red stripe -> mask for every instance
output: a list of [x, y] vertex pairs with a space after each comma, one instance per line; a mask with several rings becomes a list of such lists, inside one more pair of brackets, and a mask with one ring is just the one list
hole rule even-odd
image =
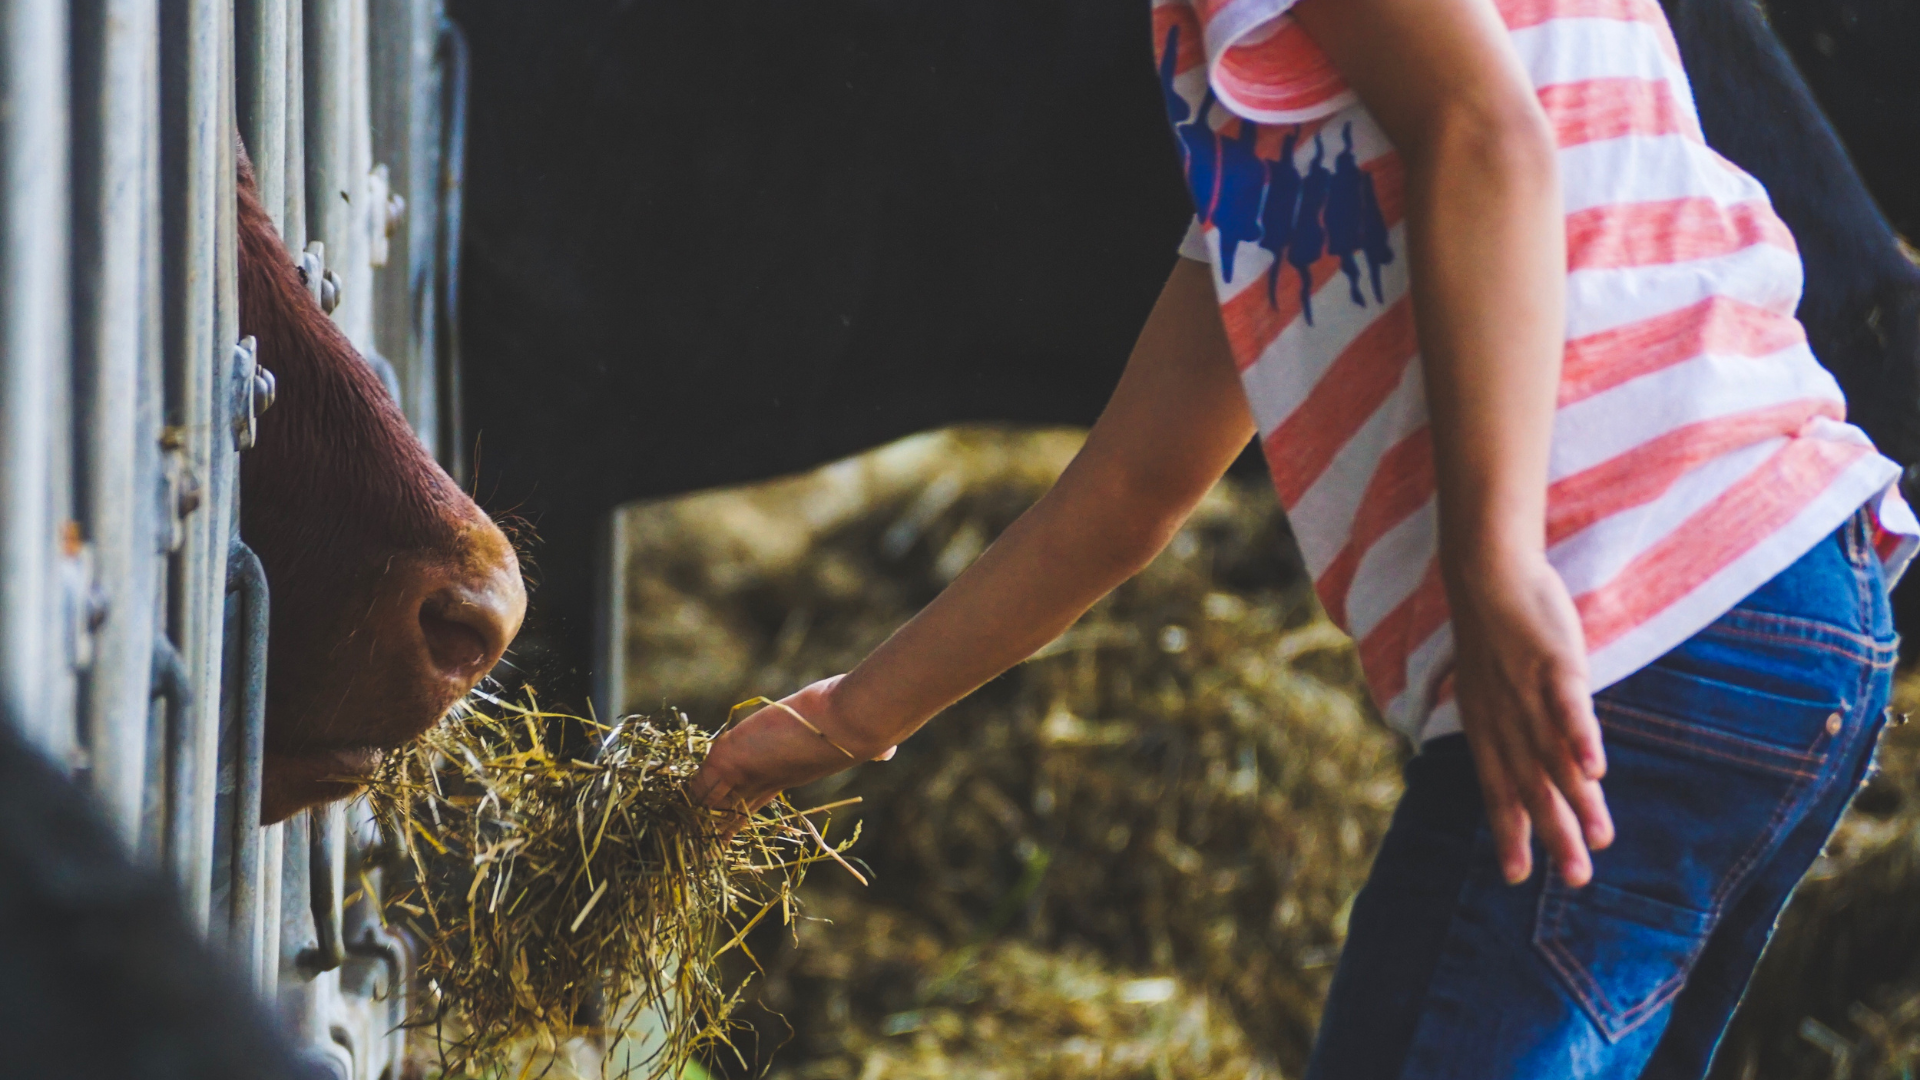
[[1407, 661], [1413, 651], [1446, 623], [1449, 613], [1437, 560], [1430, 560], [1420, 584], [1359, 642], [1358, 651], [1362, 669], [1377, 706], [1383, 708], [1401, 693], [1407, 685]]
[[1657, 0], [1496, 0], [1496, 7], [1509, 30], [1522, 29], [1560, 18], [1589, 18], [1636, 22], [1664, 26], [1667, 20]]
[[1742, 202], [1723, 207], [1708, 197], [1693, 197], [1662, 201], [1607, 205], [1569, 213], [1567, 220], [1569, 271], [1662, 265], [1726, 255], [1760, 244], [1769, 244], [1793, 253], [1797, 251], [1791, 234], [1765, 202]]
[[1772, 535], [1808, 507], [1841, 473], [1872, 449], [1861, 445], [1810, 438], [1794, 439], [1758, 468], [1675, 527], [1605, 585], [1575, 598], [1590, 650], [1600, 649], [1676, 602], [1747, 553], [1759, 541]]
[[1347, 625], [1346, 604], [1357, 569], [1365, 554], [1389, 531], [1422, 507], [1435, 491], [1430, 432], [1423, 426], [1383, 454], [1364, 492], [1346, 543], [1317, 579], [1315, 587], [1333, 624], [1345, 629]]
[[1701, 143], [1705, 140], [1696, 123], [1675, 96], [1671, 84], [1664, 80], [1632, 78], [1602, 78], [1540, 87], [1536, 94], [1555, 129], [1558, 144], [1562, 149], [1631, 135], [1646, 136], [1680, 135]]
[[1548, 497], [1547, 544], [1556, 544], [1610, 516], [1657, 499], [1690, 470], [1721, 455], [1768, 439], [1797, 434], [1815, 417], [1844, 420], [1843, 405], [1828, 399], [1803, 399], [1682, 426], [1647, 441], [1610, 460], [1551, 484]]
[[1562, 408], [1630, 380], [1703, 355], [1760, 358], [1806, 342], [1803, 328], [1789, 313], [1776, 312], [1729, 297], [1716, 295], [1677, 310], [1568, 341], [1564, 357], [1558, 403]]
[[1200, 21], [1186, 3], [1157, 4], [1152, 9], [1152, 25], [1156, 64], [1163, 60], [1169, 29], [1177, 25], [1180, 29], [1176, 74], [1182, 74], [1206, 62]]
[[1410, 301], [1404, 295], [1368, 326], [1343, 351], [1300, 403], [1266, 439], [1275, 488], [1283, 505], [1291, 508], [1399, 383], [1417, 351]]
[[[1274, 303], [1269, 303], [1265, 274], [1249, 277], [1245, 288], [1221, 304], [1221, 316], [1239, 370], [1247, 369], [1301, 313], [1299, 301], [1299, 274], [1291, 264], [1283, 264], [1274, 294]], [[1389, 230], [1399, 224], [1405, 209], [1404, 170], [1395, 154], [1387, 153], [1363, 163], [1360, 167], [1372, 176], [1383, 218]], [[1311, 266], [1312, 290], [1316, 292], [1339, 272], [1339, 259], [1326, 255]], [[1277, 154], [1277, 147], [1265, 152]]]
[[1330, 60], [1298, 24], [1288, 17], [1265, 39], [1252, 44], [1230, 47], [1220, 56], [1214, 74], [1223, 92], [1251, 109], [1276, 112], [1309, 110], [1322, 106], [1347, 91], [1346, 84]]

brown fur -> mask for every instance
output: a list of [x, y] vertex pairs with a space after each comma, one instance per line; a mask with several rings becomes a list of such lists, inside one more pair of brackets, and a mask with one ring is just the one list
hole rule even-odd
[[314, 301], [255, 193], [252, 174], [243, 157], [238, 188], [239, 287], [241, 332], [256, 337], [260, 363], [277, 377], [277, 403], [260, 421], [257, 445], [241, 458], [241, 531], [266, 566], [271, 592], [268, 715], [267, 818], [274, 821], [303, 806], [353, 791], [353, 783], [330, 778], [359, 772], [370, 758], [365, 748], [397, 746], [427, 729], [478, 676], [449, 679], [419, 638], [420, 609], [438, 589], [472, 587], [506, 595], [510, 639], [525, 603], [512, 550], [497, 528], [426, 452], [376, 375]]

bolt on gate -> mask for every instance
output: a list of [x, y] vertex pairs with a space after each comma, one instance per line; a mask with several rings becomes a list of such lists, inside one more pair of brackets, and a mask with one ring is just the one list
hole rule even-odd
[[420, 437], [461, 481], [456, 293], [466, 70], [465, 43], [437, 0], [0, 0], [0, 711], [95, 794], [132, 854], [173, 878], [191, 919], [255, 981], [320, 1074], [355, 1080], [398, 1077], [405, 1048], [399, 1021], [411, 979], [406, 942], [385, 932], [375, 912], [381, 861], [363, 803], [302, 814], [278, 826], [259, 828], [269, 588], [258, 561], [238, 537], [238, 464], [274, 391], [251, 341], [237, 338], [235, 136], [246, 145], [266, 207], [317, 298], [396, 396]]

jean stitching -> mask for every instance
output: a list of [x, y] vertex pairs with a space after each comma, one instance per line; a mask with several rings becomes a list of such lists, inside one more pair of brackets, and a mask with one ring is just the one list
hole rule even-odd
[[[1819, 766], [1826, 754], [1819, 749], [1826, 740], [1822, 738], [1805, 752], [1758, 742], [1727, 733], [1712, 731], [1610, 700], [1596, 699], [1596, 712], [1613, 717], [1615, 725], [1647, 738], [1699, 752], [1723, 760], [1746, 763], [1793, 776], [1807, 776], [1806, 770], [1794, 766]], [[1664, 734], [1645, 730], [1641, 725], [1656, 725], [1680, 735]]]
[[[1564, 918], [1573, 905], [1572, 897], [1558, 895], [1550, 882], [1542, 891], [1541, 908], [1551, 908], [1551, 926], [1544, 929], [1546, 937], [1536, 934], [1536, 941], [1541, 947], [1549, 964], [1562, 976], [1571, 991], [1611, 1043], [1615, 1042], [1639, 1026], [1677, 993], [1698, 954], [1698, 944], [1680, 970], [1657, 986], [1639, 1004], [1623, 1009], [1613, 1003], [1599, 983], [1562, 942]], [[1699, 936], [1703, 942], [1710, 935], [1712, 920]]]
[[[1788, 772], [1794, 779], [1748, 850], [1730, 868], [1715, 891], [1699, 932], [1693, 936], [1692, 946], [1676, 972], [1653, 989], [1639, 1003], [1624, 1009], [1614, 1005], [1598, 982], [1562, 942], [1565, 919], [1574, 901], [1570, 896], [1558, 896], [1551, 881], [1543, 887], [1541, 907], [1546, 910], [1551, 904], [1550, 925], [1534, 935], [1543, 955], [1610, 1042], [1616, 1042], [1647, 1021], [1677, 994], [1723, 915], [1728, 898], [1747, 879], [1766, 852], [1776, 847], [1784, 831], [1784, 823], [1822, 790], [1819, 773]], [[1837, 739], [1823, 735], [1815, 745], [1824, 749]]]
[[1786, 625], [1797, 626], [1822, 634], [1844, 637], [1863, 647], [1858, 650], [1822, 638], [1769, 632], [1761, 629], [1718, 621], [1703, 629], [1702, 636], [1732, 637], [1761, 642], [1822, 650], [1874, 666], [1891, 666], [1897, 659], [1897, 643], [1884, 643], [1821, 623], [1788, 616], [1767, 614], [1765, 619]]

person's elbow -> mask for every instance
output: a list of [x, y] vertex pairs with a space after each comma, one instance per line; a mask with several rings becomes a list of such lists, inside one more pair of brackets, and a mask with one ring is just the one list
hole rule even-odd
[[1401, 150], [1414, 170], [1427, 172], [1449, 183], [1475, 177], [1493, 178], [1504, 184], [1557, 184], [1557, 136], [1549, 118], [1533, 94], [1510, 93], [1477, 95], [1437, 101], [1425, 114]]
[[1136, 569], [1150, 561], [1168, 543], [1218, 478], [1201, 470], [1180, 468], [1168, 462], [1140, 463], [1114, 468], [1092, 494], [1102, 505], [1093, 517], [1105, 523], [1096, 546], [1108, 558]]

